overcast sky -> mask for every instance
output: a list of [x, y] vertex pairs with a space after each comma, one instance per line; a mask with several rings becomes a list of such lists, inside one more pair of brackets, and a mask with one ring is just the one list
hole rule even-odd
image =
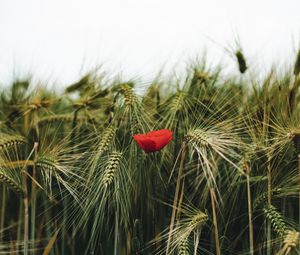
[[83, 73], [99, 64], [103, 64], [105, 69], [123, 73], [125, 77], [152, 77], [165, 63], [167, 67], [174, 66], [178, 69], [182, 68], [189, 60], [201, 55], [206, 48], [208, 59], [212, 62], [222, 61], [226, 65], [235, 67], [234, 62], [222, 48], [234, 46], [234, 41], [238, 38], [252, 66], [267, 69], [273, 63], [291, 59], [299, 45], [300, 25], [300, 0], [146, 0], [4, 0], [0, 0], [0, 84], [7, 82], [16, 74], [32, 73], [43, 79], [57, 79], [58, 83], [63, 85], [74, 81]]

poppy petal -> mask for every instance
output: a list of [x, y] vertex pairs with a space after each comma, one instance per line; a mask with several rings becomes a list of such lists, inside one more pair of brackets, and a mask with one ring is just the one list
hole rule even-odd
[[135, 140], [139, 145], [146, 153], [153, 152], [156, 150], [156, 146], [155, 142], [148, 138], [141, 135], [135, 135], [134, 138]]
[[167, 129], [163, 129], [159, 130], [153, 131], [146, 133], [147, 136], [155, 137], [159, 137], [168, 135], [168, 136], [173, 134], [173, 132]]
[[173, 132], [167, 129], [162, 129], [160, 130], [152, 131], [145, 134], [137, 134], [133, 136], [134, 139], [144, 151], [148, 153], [161, 150], [164, 147], [172, 140], [172, 136]]
[[149, 138], [155, 143], [156, 150], [160, 150], [168, 144], [172, 139], [172, 137], [170, 136], [162, 136], [158, 137], [153, 137]]

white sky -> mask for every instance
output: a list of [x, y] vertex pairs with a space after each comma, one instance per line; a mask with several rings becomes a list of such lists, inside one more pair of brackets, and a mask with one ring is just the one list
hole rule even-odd
[[[234, 39], [238, 36], [246, 55], [249, 59], [250, 65], [267, 69], [274, 62], [285, 60], [293, 60], [296, 49], [300, 44], [300, 0], [174, 0], [22, 0], [0, 0], [0, 84], [6, 83], [16, 74], [32, 73], [43, 79], [57, 79], [63, 85], [74, 81], [82, 74], [99, 64], [104, 64], [104, 69], [112, 70], [123, 73], [125, 77], [151, 77], [165, 64], [170, 67], [176, 64], [176, 68], [182, 68], [189, 60], [201, 55], [206, 48], [208, 60], [215, 62], [220, 60], [227, 65], [235, 68], [235, 62], [231, 60], [222, 48], [234, 45]], [[212, 43], [209, 38], [218, 43]]]

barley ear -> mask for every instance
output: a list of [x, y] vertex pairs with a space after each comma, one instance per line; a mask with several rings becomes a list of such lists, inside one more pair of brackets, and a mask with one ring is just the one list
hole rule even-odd
[[8, 175], [5, 173], [4, 169], [0, 169], [0, 182], [1, 182], [17, 194], [21, 196], [23, 196], [24, 192], [23, 191], [22, 186], [15, 181]]
[[297, 76], [299, 75], [300, 71], [300, 50], [299, 48], [296, 59], [294, 66], [294, 75]]
[[236, 58], [238, 62], [239, 70], [242, 74], [245, 73], [248, 67], [247, 66], [245, 58], [241, 50], [238, 50], [235, 54]]
[[4, 136], [0, 138], [0, 150], [4, 150], [9, 148], [15, 146], [26, 143], [25, 138], [21, 136], [17, 135], [9, 136], [11, 135], [4, 135]]
[[270, 221], [273, 229], [280, 237], [284, 237], [287, 233], [288, 229], [285, 223], [282, 215], [278, 212], [274, 206], [270, 205], [267, 205], [263, 210], [264, 213], [266, 218]]
[[116, 175], [116, 172], [119, 166], [122, 155], [120, 152], [115, 152], [117, 151], [113, 152], [112, 152], [108, 161], [108, 163], [106, 167], [105, 168], [103, 176], [101, 181], [103, 186], [107, 187], [113, 182]]
[[188, 238], [186, 238], [180, 242], [178, 248], [178, 255], [188, 255], [190, 254], [189, 249]]

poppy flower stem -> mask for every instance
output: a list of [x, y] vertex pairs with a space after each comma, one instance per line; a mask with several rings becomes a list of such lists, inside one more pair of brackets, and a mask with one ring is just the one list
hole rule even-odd
[[[153, 233], [154, 238], [156, 239], [156, 212], [157, 208], [155, 200], [157, 192], [156, 191], [157, 182], [156, 181], [156, 173], [153, 169], [152, 174], [152, 193], [154, 198], [153, 202], [152, 215]], [[154, 162], [158, 162], [157, 156], [158, 155], [154, 154]], [[155, 254], [157, 251], [157, 245], [156, 240], [154, 246]]]
[[171, 240], [171, 236], [173, 231], [176, 214], [177, 206], [178, 202], [178, 198], [180, 187], [181, 179], [183, 171], [184, 162], [186, 151], [186, 145], [184, 141], [181, 148], [181, 158], [178, 175], [177, 179], [175, 192], [173, 204], [172, 214], [171, 219], [169, 232], [167, 244], [166, 253], [168, 255], [169, 251], [169, 248]]

